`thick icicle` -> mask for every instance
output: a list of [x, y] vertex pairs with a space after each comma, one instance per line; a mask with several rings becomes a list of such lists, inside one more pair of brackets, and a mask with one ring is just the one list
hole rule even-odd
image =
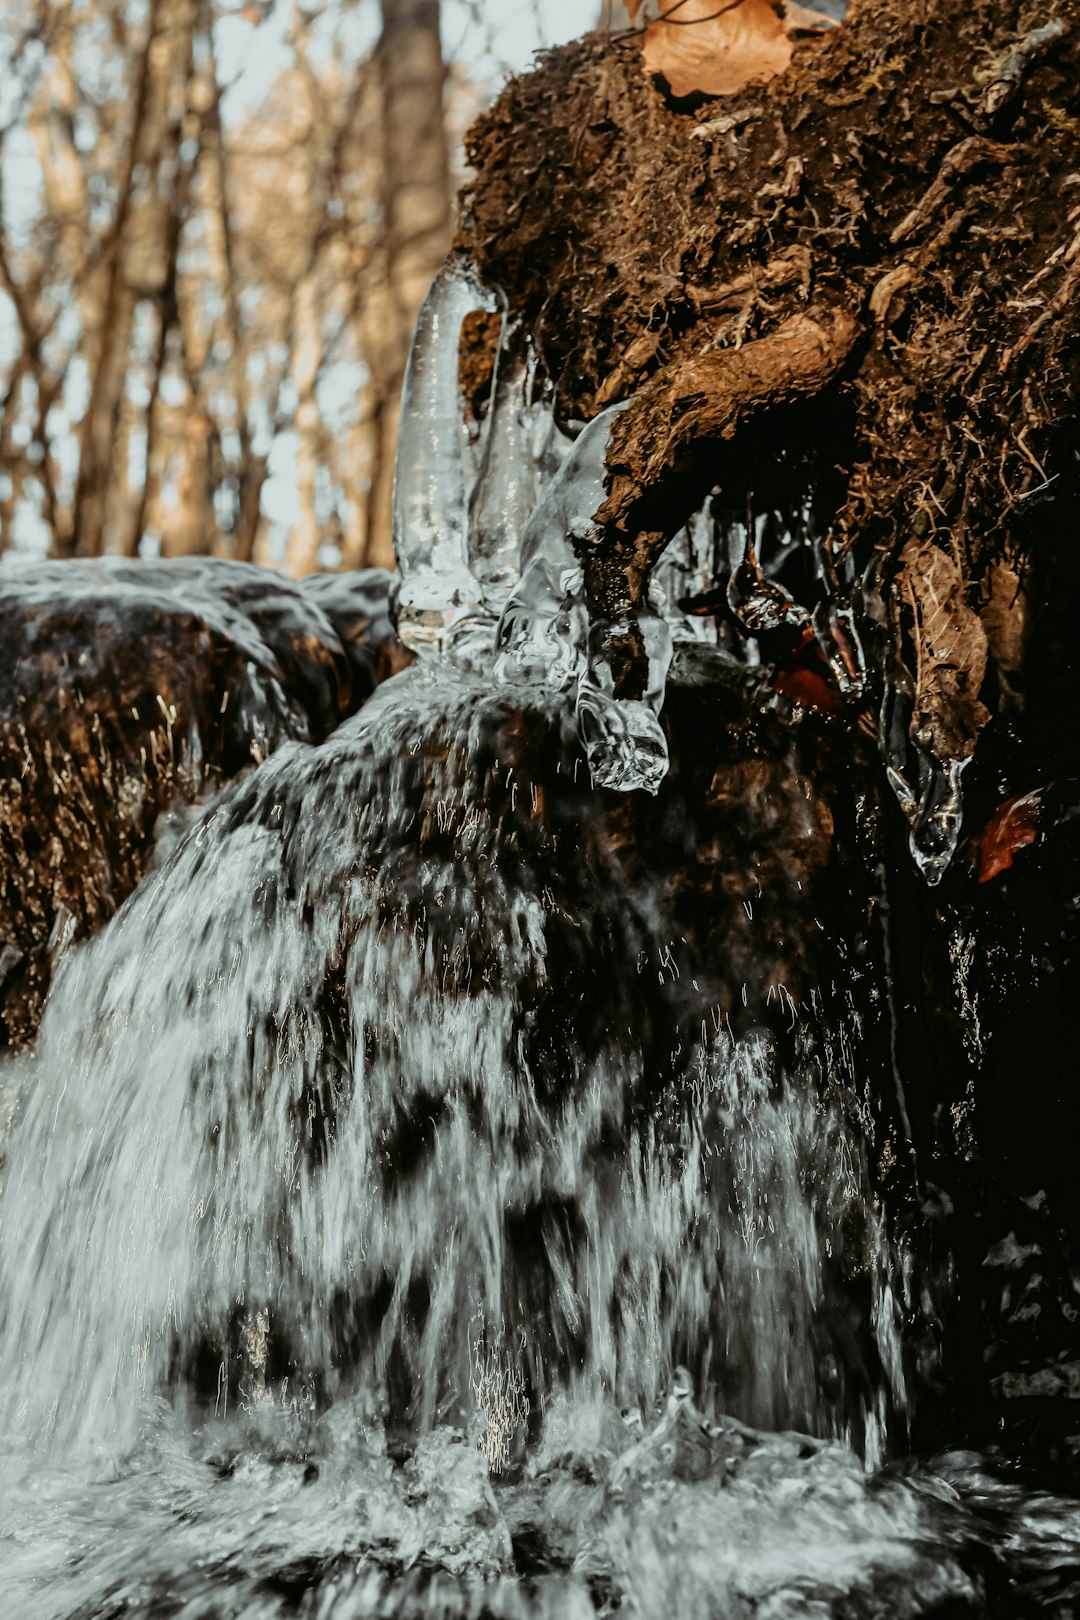
[[[602, 495], [605, 452], [612, 409], [582, 431], [569, 456], [553, 423], [541, 442], [544, 413], [529, 408], [529, 364], [504, 326], [480, 475], [468, 503], [458, 374], [461, 325], [470, 310], [497, 307], [497, 297], [481, 286], [470, 262], [459, 254], [445, 261], [419, 316], [403, 396], [394, 503], [394, 540], [400, 574], [398, 626], [402, 640], [417, 652], [446, 653], [458, 663], [483, 666], [499, 611], [500, 674], [573, 693], [578, 726], [596, 785], [654, 791], [667, 769], [667, 744], [657, 718], [671, 651], [671, 636], [661, 616], [649, 609], [623, 625], [591, 622], [573, 539], [586, 539]], [[612, 641], [637, 643], [645, 664], [641, 698], [619, 698], [608, 654]], [[535, 504], [545, 472], [551, 480]]]
[[473, 572], [480, 583], [486, 605], [498, 614], [519, 578], [519, 551], [522, 537], [540, 492], [540, 459], [535, 441], [538, 411], [529, 398], [534, 364], [518, 343], [516, 330], [504, 323], [492, 396], [491, 410], [479, 476], [469, 504], [469, 551]]
[[460, 334], [465, 317], [473, 310], [497, 308], [496, 295], [482, 286], [470, 261], [462, 255], [451, 255], [436, 276], [419, 315], [404, 383], [393, 502], [394, 547], [399, 570], [398, 631], [404, 644], [421, 654], [467, 635], [480, 610], [482, 591], [470, 565], [461, 401], [458, 382]]
[[[521, 580], [509, 599], [499, 626], [497, 673], [502, 680], [524, 680], [573, 693], [578, 728], [595, 784], [625, 791], [642, 788], [654, 793], [668, 768], [667, 741], [658, 720], [671, 653], [671, 633], [660, 615], [649, 609], [639, 614], [635, 625], [590, 622], [582, 570], [572, 542], [593, 538], [593, 515], [602, 498], [605, 458], [612, 419], [626, 404], [622, 401], [594, 419], [580, 434], [570, 454], [545, 491], [521, 538]], [[618, 698], [607, 650], [610, 639], [631, 636], [637, 630], [648, 667], [641, 698]]]

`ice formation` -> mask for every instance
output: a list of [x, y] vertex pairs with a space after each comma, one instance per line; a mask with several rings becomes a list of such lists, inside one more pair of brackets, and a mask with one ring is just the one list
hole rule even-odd
[[[551, 412], [531, 397], [534, 369], [519, 335], [505, 318], [478, 478], [467, 496], [458, 372], [462, 324], [471, 310], [498, 308], [499, 297], [483, 288], [466, 258], [452, 256], [440, 272], [421, 311], [404, 389], [394, 505], [394, 532], [399, 571], [399, 628], [402, 639], [422, 656], [440, 655], [474, 670], [492, 666], [500, 682], [526, 682], [566, 694], [596, 786], [655, 792], [668, 767], [667, 743], [659, 719], [672, 641], [662, 615], [648, 605], [630, 623], [601, 621], [590, 613], [578, 549], [599, 539], [592, 516], [603, 500], [606, 451], [612, 418], [623, 406], [613, 406], [584, 427], [568, 450]], [[639, 645], [639, 695], [620, 695], [608, 651], [611, 640], [629, 637]]]

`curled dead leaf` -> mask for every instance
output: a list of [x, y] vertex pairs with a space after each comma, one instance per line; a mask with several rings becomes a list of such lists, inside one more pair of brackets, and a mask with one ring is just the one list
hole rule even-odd
[[[828, 18], [789, 0], [669, 0], [644, 29], [643, 58], [648, 72], [662, 76], [674, 97], [735, 95], [750, 85], [762, 84], [784, 72], [791, 60], [793, 34], [819, 33], [835, 25]], [[633, 23], [643, 11], [643, 0], [629, 0], [627, 9]]]
[[986, 633], [978, 616], [967, 602], [961, 573], [953, 557], [929, 541], [911, 540], [904, 548], [897, 584], [901, 600], [911, 613], [910, 631], [915, 653], [915, 698], [910, 730], [912, 739], [941, 762], [966, 760], [974, 752], [977, 734], [991, 716], [978, 697], [986, 672], [988, 652]]
[[1021, 669], [1028, 622], [1028, 599], [1022, 576], [1018, 568], [1005, 561], [999, 561], [991, 565], [982, 583], [980, 617], [986, 631], [990, 650], [1000, 673], [1008, 677], [1016, 677]]

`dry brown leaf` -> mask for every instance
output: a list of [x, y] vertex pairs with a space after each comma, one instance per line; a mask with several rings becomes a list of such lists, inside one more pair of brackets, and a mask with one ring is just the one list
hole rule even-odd
[[992, 564], [983, 580], [980, 617], [987, 634], [988, 644], [998, 670], [1007, 678], [1016, 676], [1021, 669], [1028, 619], [1028, 600], [1021, 573], [1005, 560]]
[[929, 541], [910, 541], [903, 550], [898, 584], [902, 599], [910, 609], [916, 661], [916, 693], [911, 728], [912, 738], [941, 761], [960, 761], [973, 754], [978, 732], [991, 716], [978, 697], [986, 672], [988, 651], [986, 634], [978, 615], [966, 602], [962, 574], [951, 556]]
[[[737, 94], [747, 86], [761, 84], [785, 71], [792, 56], [791, 34], [832, 27], [828, 19], [789, 0], [687, 0], [675, 0], [645, 27], [642, 56], [649, 72], [662, 76], [676, 98], [693, 95], [726, 96]], [[643, 0], [630, 0], [627, 8], [633, 23], [642, 11]]]

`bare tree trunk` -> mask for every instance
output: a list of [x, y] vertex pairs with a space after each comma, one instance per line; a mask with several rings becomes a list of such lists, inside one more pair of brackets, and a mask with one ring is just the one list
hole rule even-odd
[[292, 378], [298, 401], [295, 417], [297, 444], [297, 485], [298, 513], [287, 551], [286, 568], [296, 578], [317, 570], [320, 541], [320, 528], [316, 507], [316, 481], [320, 457], [322, 433], [316, 388], [322, 355], [322, 342], [317, 274], [313, 268], [298, 284], [293, 297], [293, 325]]
[[369, 425], [372, 452], [365, 532], [365, 557], [346, 559], [376, 565], [393, 564], [391, 502], [400, 392], [411, 335], [420, 303], [449, 243], [451, 214], [448, 148], [443, 107], [445, 72], [441, 49], [438, 0], [382, 0], [382, 35], [377, 56], [382, 101], [383, 207], [382, 275], [376, 277], [367, 311], [367, 356], [371, 372]]
[[[156, 0], [148, 17], [146, 38], [139, 64], [126, 171], [122, 178], [114, 216], [104, 252], [100, 292], [95, 306], [90, 395], [82, 426], [72, 543], [79, 555], [95, 555], [105, 549], [108, 531], [118, 530], [114, 549], [126, 549], [125, 514], [116, 510], [117, 460], [123, 445], [124, 397], [135, 308], [141, 293], [157, 294], [161, 289], [151, 284], [161, 273], [170, 213], [170, 202], [158, 194], [164, 156], [180, 137], [171, 107], [177, 87], [189, 83], [197, 12], [190, 0]], [[150, 285], [138, 286], [140, 269], [150, 277]]]
[[230, 166], [221, 119], [219, 74], [213, 47], [213, 31], [208, 19], [207, 36], [211, 101], [207, 120], [212, 155], [205, 177], [208, 192], [205, 228], [216, 281], [225, 303], [229, 336], [229, 372], [234, 411], [234, 426], [239, 447], [237, 462], [238, 501], [234, 542], [236, 555], [249, 560], [257, 524], [262, 484], [265, 476], [264, 458], [255, 457], [252, 446], [249, 387], [247, 369], [250, 347], [240, 304], [241, 287], [235, 263], [235, 226], [232, 210]]

